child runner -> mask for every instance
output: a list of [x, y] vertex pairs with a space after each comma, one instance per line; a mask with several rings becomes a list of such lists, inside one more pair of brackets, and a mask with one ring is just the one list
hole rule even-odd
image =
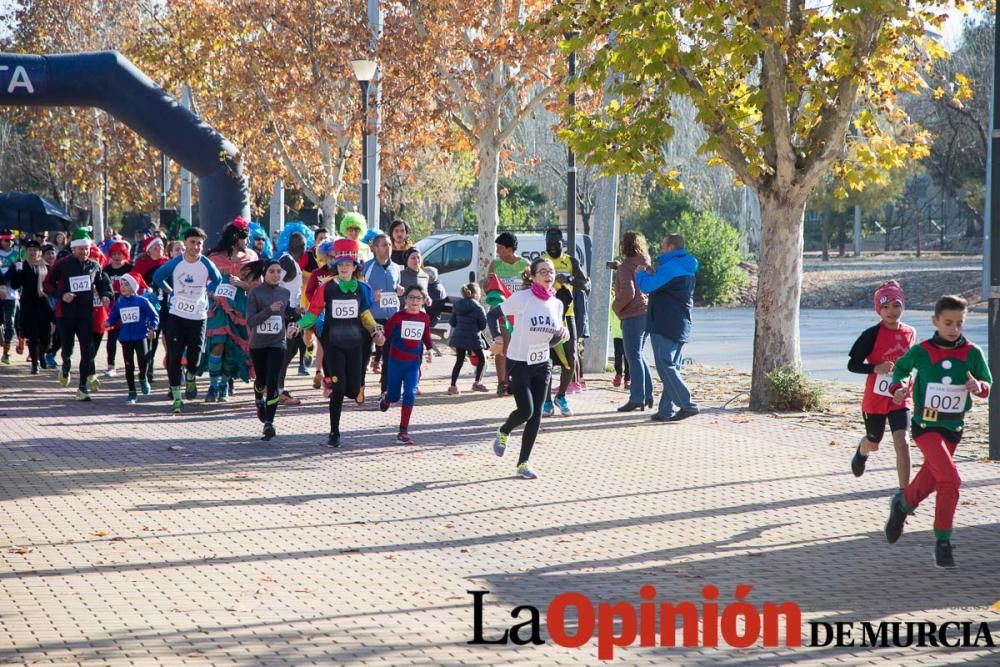
[[[125, 241], [117, 240], [109, 244], [107, 254], [110, 262], [103, 268], [111, 281], [113, 291], [116, 299], [120, 293], [120, 283], [121, 277], [133, 271], [133, 265], [127, 260], [130, 255], [130, 247]], [[106, 354], [107, 368], [103, 375], [107, 377], [115, 377], [117, 373], [116, 362], [119, 334], [117, 325], [107, 328]], [[138, 293], [138, 289], [132, 291]]]
[[135, 380], [136, 360], [138, 364], [142, 393], [147, 396], [150, 392], [150, 387], [145, 374], [147, 350], [146, 340], [155, 338], [159, 322], [159, 317], [151, 302], [146, 298], [137, 294], [139, 287], [138, 279], [130, 274], [125, 274], [119, 277], [118, 286], [120, 296], [115, 301], [107, 320], [108, 327], [121, 327], [115, 329], [122, 346], [128, 392], [127, 403], [134, 404], [138, 401]]
[[[529, 262], [517, 254], [518, 241], [516, 236], [509, 232], [504, 232], [495, 237], [496, 256], [487, 279], [486, 300], [487, 304], [492, 307], [497, 305], [511, 294], [524, 288], [525, 284], [523, 277], [529, 266]], [[494, 355], [497, 373], [497, 396], [505, 396], [507, 392], [507, 380], [509, 376], [506, 372], [503, 354]]]
[[990, 392], [992, 377], [981, 349], [962, 336], [967, 304], [963, 297], [947, 295], [940, 298], [935, 306], [932, 322], [935, 328], [933, 337], [913, 347], [895, 363], [890, 390], [897, 405], [904, 405], [908, 389], [902, 384], [916, 370], [916, 379], [912, 382], [914, 411], [911, 427], [914, 438], [924, 457], [924, 464], [906, 488], [891, 499], [890, 514], [885, 526], [886, 539], [892, 544], [900, 538], [906, 518], [931, 492], [936, 491], [934, 533], [936, 538], [935, 563], [938, 567], [955, 567], [950, 540], [961, 480], [952, 457], [963, 434], [965, 413], [973, 406], [970, 394], [986, 399]]
[[895, 362], [916, 342], [916, 330], [900, 321], [904, 306], [904, 293], [898, 282], [893, 280], [885, 283], [875, 291], [874, 307], [881, 321], [863, 332], [851, 347], [848, 371], [867, 375], [861, 408], [866, 434], [860, 441], [851, 462], [852, 473], [858, 478], [864, 473], [869, 453], [878, 450], [888, 421], [894, 444], [899, 488], [904, 489], [909, 482], [911, 469], [908, 443], [906, 436], [909, 400], [898, 406], [893, 402], [889, 387]]
[[[517, 406], [497, 432], [493, 447], [496, 456], [503, 456], [511, 433], [516, 427], [525, 424], [516, 472], [524, 479], [534, 479], [538, 476], [529, 463], [529, 457], [538, 431], [552, 370], [550, 346], [554, 340], [565, 341], [569, 339], [569, 333], [563, 322], [563, 303], [554, 297], [555, 268], [550, 260], [540, 257], [532, 262], [529, 269], [532, 282], [530, 289], [518, 292], [489, 312], [488, 321], [493, 337], [503, 337], [507, 369], [511, 377], [510, 388]], [[498, 325], [500, 318], [512, 315], [517, 316], [517, 324], [510, 334]]]
[[[625, 389], [630, 389], [630, 371], [628, 363], [624, 353], [624, 342], [621, 321], [612, 309], [609, 313], [610, 329], [613, 343], [614, 357], [614, 368], [615, 374], [612, 381], [613, 387], [620, 387], [624, 378]], [[613, 289], [612, 291], [612, 301], [614, 298]]]
[[[173, 413], [180, 414], [183, 405], [182, 396], [192, 400], [198, 396], [195, 375], [205, 341], [205, 337], [209, 292], [214, 292], [223, 278], [215, 265], [200, 253], [207, 234], [198, 227], [191, 227], [184, 232], [184, 250], [154, 272], [154, 282], [159, 289], [168, 291], [170, 295], [168, 308], [169, 320], [166, 328], [167, 368], [173, 400]], [[186, 359], [187, 365], [186, 388], [183, 383], [181, 360]]]
[[383, 344], [384, 338], [371, 313], [371, 292], [367, 285], [358, 281], [355, 274], [359, 266], [356, 242], [346, 239], [334, 240], [332, 263], [336, 268], [337, 275], [316, 291], [310, 303], [309, 310], [297, 323], [300, 328], [314, 326], [321, 312], [325, 313], [325, 323], [321, 341], [323, 348], [324, 394], [329, 397], [330, 432], [327, 441], [328, 447], [339, 447], [341, 443], [340, 420], [345, 396], [358, 396], [361, 388], [362, 348], [372, 336], [377, 344]]
[[417, 285], [412, 285], [404, 291], [404, 309], [391, 316], [385, 328], [385, 338], [390, 360], [388, 373], [387, 394], [380, 400], [379, 407], [381, 411], [386, 412], [392, 403], [399, 401], [402, 387], [402, 404], [399, 431], [395, 442], [402, 444], [414, 444], [408, 433], [408, 427], [417, 391], [420, 375], [421, 355], [425, 357], [427, 364], [431, 363], [430, 319], [422, 309], [428, 295]]
[[487, 392], [488, 388], [480, 382], [485, 368], [485, 360], [481, 335], [487, 326], [486, 314], [481, 303], [481, 291], [477, 283], [470, 283], [462, 287], [463, 298], [454, 303], [449, 323], [451, 330], [449, 344], [455, 350], [456, 358], [451, 377], [451, 384], [447, 392], [451, 395], [459, 395], [460, 391], [456, 384], [467, 354], [475, 370], [475, 378], [472, 391]]
[[[167, 263], [168, 259], [164, 254], [164, 246], [162, 238], [158, 236], [154, 236], [145, 240], [140, 247], [140, 253], [136, 258], [134, 265], [135, 273], [141, 276], [147, 285], [153, 286], [153, 275], [158, 268]], [[144, 373], [148, 383], [152, 385], [154, 377], [154, 361], [158, 347], [159, 336], [162, 332], [165, 324], [161, 318], [158, 334], [150, 340], [147, 358], [147, 366]], [[160, 312], [167, 313], [166, 295], [158, 294], [159, 302], [153, 306]]]
[[295, 318], [297, 313], [292, 304], [292, 293], [282, 285], [283, 270], [279, 261], [272, 259], [246, 265], [248, 276], [254, 282], [263, 275], [263, 282], [252, 288], [247, 298], [246, 321], [249, 332], [250, 354], [255, 371], [254, 391], [258, 418], [263, 424], [262, 440], [266, 441], [275, 437], [274, 418], [279, 401], [279, 382], [285, 363], [286, 337], [297, 335], [298, 331], [294, 324], [286, 328], [286, 322]]

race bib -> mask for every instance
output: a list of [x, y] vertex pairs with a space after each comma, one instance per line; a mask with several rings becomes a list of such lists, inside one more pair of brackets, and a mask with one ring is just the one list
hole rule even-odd
[[928, 421], [937, 421], [939, 413], [954, 413], [963, 411], [968, 397], [968, 389], [962, 384], [927, 383], [924, 399], [924, 419]]
[[175, 295], [171, 301], [170, 308], [170, 312], [181, 316], [192, 315], [198, 312], [201, 306], [200, 301], [182, 297]]
[[358, 302], [353, 300], [348, 301], [346, 300], [342, 301], [336, 300], [331, 304], [331, 311], [333, 319], [352, 319], [358, 317]]
[[892, 398], [893, 394], [888, 390], [891, 384], [892, 376], [891, 374], [880, 374], [876, 376], [873, 388], [873, 393], [882, 396]]
[[93, 307], [103, 307], [103, 304], [102, 299], [97, 293], [93, 294], [93, 299], [92, 303]]
[[257, 325], [256, 330], [258, 334], [280, 334], [283, 328], [283, 318], [279, 315], [273, 315], [263, 322]]
[[73, 276], [69, 278], [69, 291], [75, 293], [91, 291], [92, 287], [92, 278], [90, 274], [87, 275]]
[[415, 322], [403, 321], [401, 328], [401, 335], [404, 340], [414, 341], [418, 341], [422, 339], [425, 328], [425, 322]]
[[220, 284], [215, 291], [215, 295], [218, 297], [223, 297], [229, 299], [235, 299], [237, 292], [237, 286], [230, 284]]
[[530, 365], [543, 363], [549, 359], [549, 347], [547, 343], [541, 343], [535, 345], [529, 346], [527, 354], [526, 362]]
[[398, 310], [400, 305], [398, 296], [394, 293], [390, 292], [388, 293], [381, 293], [379, 301], [379, 306], [383, 309]]
[[140, 307], [128, 307], [120, 309], [120, 319], [123, 324], [127, 324], [138, 323], [140, 320]]

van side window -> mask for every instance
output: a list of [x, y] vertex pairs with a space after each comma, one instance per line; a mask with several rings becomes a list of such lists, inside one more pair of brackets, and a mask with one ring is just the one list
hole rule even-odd
[[447, 243], [437, 248], [426, 256], [424, 260], [424, 265], [436, 268], [440, 274], [466, 269], [471, 265], [473, 253], [473, 246], [471, 242], [466, 240], [455, 240]]

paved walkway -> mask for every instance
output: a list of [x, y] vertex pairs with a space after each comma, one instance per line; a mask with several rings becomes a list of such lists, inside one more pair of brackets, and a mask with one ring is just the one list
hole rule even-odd
[[[856, 480], [847, 469], [854, 436], [806, 430], [710, 405], [701, 416], [674, 425], [651, 424], [642, 413], [615, 414], [624, 394], [597, 380], [586, 394], [571, 397], [578, 417], [546, 419], [533, 459], [541, 480], [514, 479], [515, 452], [497, 460], [487, 444], [510, 402], [479, 394], [444, 395], [450, 357], [443, 357], [426, 375], [411, 431], [417, 446], [394, 445], [397, 411], [347, 410], [345, 446], [339, 452], [319, 446], [328, 430], [323, 402], [297, 378], [295, 387], [308, 403], [278, 412], [279, 439], [262, 444], [245, 387], [230, 405], [193, 404], [183, 418], [172, 417], [163, 398], [126, 408], [122, 378], [109, 381], [91, 404], [76, 404], [49, 372], [35, 380], [20, 366], [0, 368], [0, 664], [437, 664], [598, 664], [595, 641], [570, 649], [551, 643], [542, 619], [543, 645], [472, 645], [473, 607], [469, 590], [488, 590], [483, 622], [486, 639], [528, 617], [510, 618], [516, 605], [546, 606], [560, 592], [579, 591], [596, 602], [623, 600], [637, 606], [641, 585], [652, 584], [659, 602], [690, 600], [702, 609], [702, 586], [718, 586], [720, 609], [732, 602], [737, 584], [753, 585], [748, 602], [793, 600], [802, 609], [804, 642], [809, 641], [807, 621], [987, 621], [1000, 642], [1000, 613], [989, 608], [1000, 599], [1000, 467], [965, 459], [958, 464], [965, 480], [956, 528], [957, 571], [933, 568], [932, 506], [922, 507], [899, 544], [887, 546], [881, 532], [895, 475], [889, 452], [872, 459], [868, 474]], [[997, 663], [997, 649], [813, 647], [765, 649], [625, 648], [614, 652], [619, 664]]]

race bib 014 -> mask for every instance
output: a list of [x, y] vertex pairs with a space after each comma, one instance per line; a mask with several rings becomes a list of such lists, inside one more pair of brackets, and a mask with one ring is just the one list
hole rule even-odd
[[283, 328], [283, 318], [279, 315], [273, 315], [263, 322], [257, 325], [256, 329], [257, 333], [267, 335], [280, 334]]

